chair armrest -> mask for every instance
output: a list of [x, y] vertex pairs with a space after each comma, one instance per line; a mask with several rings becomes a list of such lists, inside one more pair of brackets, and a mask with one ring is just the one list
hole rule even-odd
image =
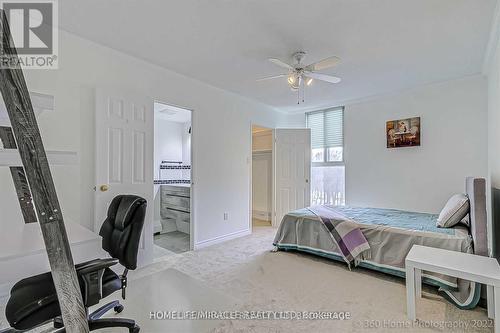
[[118, 259], [97, 259], [82, 263], [75, 266], [76, 271], [79, 278], [80, 284], [82, 291], [83, 301], [86, 307], [89, 307], [98, 303], [102, 297], [102, 279], [105, 269], [110, 267], [118, 263]]
[[110, 267], [118, 263], [118, 259], [108, 258], [106, 259], [97, 259], [82, 263], [75, 266], [78, 275], [83, 275], [96, 271]]
[[75, 265], [75, 269], [77, 270], [81, 267], [82, 267], [91, 263], [99, 262], [99, 261], [103, 259], [93, 259], [91, 260], [77, 264]]

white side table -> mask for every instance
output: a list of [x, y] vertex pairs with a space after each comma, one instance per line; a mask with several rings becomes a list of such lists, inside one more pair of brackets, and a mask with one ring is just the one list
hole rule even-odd
[[[451, 276], [480, 283], [487, 285], [487, 295], [488, 317], [492, 319], [500, 319], [500, 266], [496, 259], [487, 257], [464, 253], [417, 245], [414, 245], [408, 254], [405, 261], [406, 271], [407, 307], [407, 315], [410, 320], [416, 320], [415, 297], [421, 297], [421, 275], [422, 270]], [[500, 333], [500, 325], [495, 321], [495, 332]]]

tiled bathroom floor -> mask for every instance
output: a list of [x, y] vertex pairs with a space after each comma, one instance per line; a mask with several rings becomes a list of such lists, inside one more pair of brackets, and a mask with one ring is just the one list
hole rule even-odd
[[189, 234], [178, 231], [175, 231], [167, 233], [154, 236], [154, 244], [167, 250], [171, 251], [175, 253], [181, 253], [186, 252], [190, 250], [190, 243]]

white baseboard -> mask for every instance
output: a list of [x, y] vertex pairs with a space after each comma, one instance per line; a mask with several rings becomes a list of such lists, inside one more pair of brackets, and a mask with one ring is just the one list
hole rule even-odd
[[251, 233], [250, 229], [247, 229], [240, 231], [221, 236], [216, 237], [211, 239], [201, 241], [194, 244], [194, 248], [195, 250], [203, 248], [220, 243], [233, 239], [245, 236], [252, 234]]

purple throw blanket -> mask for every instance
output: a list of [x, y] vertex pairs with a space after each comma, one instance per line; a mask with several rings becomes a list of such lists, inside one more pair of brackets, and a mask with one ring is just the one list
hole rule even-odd
[[307, 208], [319, 218], [329, 231], [332, 238], [338, 246], [344, 259], [349, 265], [353, 262], [356, 264], [362, 259], [369, 259], [370, 255], [369, 254], [370, 247], [365, 237], [356, 223], [328, 206], [314, 206]]

